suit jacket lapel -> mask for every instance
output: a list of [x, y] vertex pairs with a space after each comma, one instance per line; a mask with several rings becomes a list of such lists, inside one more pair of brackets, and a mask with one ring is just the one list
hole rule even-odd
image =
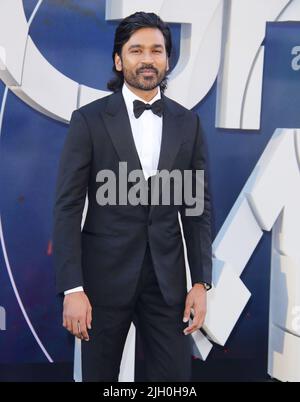
[[121, 161], [126, 161], [128, 173], [133, 170], [142, 168], [137, 151], [134, 141], [127, 109], [121, 92], [120, 90], [109, 97], [106, 109], [104, 113], [102, 113], [104, 123], [111, 138], [112, 142]]
[[167, 170], [171, 170], [174, 160], [176, 155], [179, 150], [182, 140], [182, 132], [180, 129], [179, 121], [180, 111], [175, 109], [172, 102], [166, 96], [162, 94], [162, 97], [164, 105], [163, 119], [162, 138], [161, 144], [160, 155], [158, 165], [158, 170], [166, 169]]
[[[133, 170], [138, 169], [142, 170], [142, 168], [134, 141], [129, 118], [124, 100], [120, 90], [109, 97], [105, 112], [101, 112], [105, 125], [118, 155], [121, 161], [127, 161], [127, 165], [128, 173]], [[162, 93], [162, 99], [164, 103], [163, 121], [161, 147], [158, 165], [158, 171], [164, 169], [171, 170], [173, 163], [178, 152], [182, 141], [183, 132], [180, 126], [180, 117], [182, 113], [182, 109], [175, 107], [173, 102]], [[151, 214], [155, 205], [151, 205], [149, 214]]]
[[[162, 99], [164, 104], [163, 119], [162, 136], [160, 153], [158, 165], [158, 172], [164, 169], [169, 171], [172, 169], [173, 163], [178, 152], [180, 148], [182, 141], [183, 132], [180, 125], [182, 110], [178, 108], [175, 108], [174, 103], [162, 93]], [[155, 205], [151, 205], [149, 214], [152, 215]], [[154, 186], [158, 184], [155, 180]]]

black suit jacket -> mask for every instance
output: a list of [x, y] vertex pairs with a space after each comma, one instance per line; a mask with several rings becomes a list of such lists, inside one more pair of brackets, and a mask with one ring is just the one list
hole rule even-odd
[[[201, 282], [211, 283], [211, 264], [210, 205], [206, 180], [204, 212], [198, 216], [186, 216], [183, 212], [184, 205], [153, 205], [149, 207], [142, 205], [110, 205], [100, 206], [96, 200], [96, 192], [100, 185], [96, 180], [97, 173], [103, 169], [110, 169], [118, 175], [120, 161], [127, 161], [128, 172], [141, 167], [131, 130], [130, 122], [122, 93], [120, 91], [86, 105], [73, 112], [68, 133], [61, 156], [58, 173], [54, 213], [53, 247], [57, 289], [58, 293], [77, 286], [83, 286], [92, 304], [121, 306], [128, 302], [134, 294], [147, 242], [150, 246], [154, 267], [162, 293], [168, 304], [173, 305], [183, 301], [187, 291], [184, 255], [180, 226], [178, 220], [178, 211], [180, 211], [187, 248], [187, 253], [191, 275], [192, 283]], [[164, 105], [162, 139], [158, 169], [178, 170], [193, 169], [204, 169], [205, 162], [202, 135], [199, 118], [196, 114], [162, 94]], [[89, 204], [83, 229], [81, 232], [81, 221], [87, 191]]]

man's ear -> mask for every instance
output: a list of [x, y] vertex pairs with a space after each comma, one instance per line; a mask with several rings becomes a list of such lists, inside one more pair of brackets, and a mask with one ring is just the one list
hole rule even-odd
[[120, 56], [116, 53], [114, 58], [115, 62], [115, 67], [117, 71], [122, 71], [122, 61]]
[[169, 58], [167, 58], [167, 64], [166, 71], [170, 70], [169, 69]]

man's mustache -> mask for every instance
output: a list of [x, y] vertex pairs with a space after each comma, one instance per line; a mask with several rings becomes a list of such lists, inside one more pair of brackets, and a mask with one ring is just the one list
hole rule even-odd
[[158, 73], [157, 69], [152, 66], [144, 66], [137, 70], [137, 74], [141, 73], [145, 70], [149, 70], [155, 72], [157, 75]]

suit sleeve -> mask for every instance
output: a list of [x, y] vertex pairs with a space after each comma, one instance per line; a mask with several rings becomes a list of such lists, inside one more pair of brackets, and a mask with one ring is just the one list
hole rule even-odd
[[195, 171], [200, 169], [204, 171], [204, 191], [204, 200], [203, 211], [193, 216], [188, 216], [184, 210], [184, 209], [192, 207], [184, 204], [181, 213], [182, 226], [187, 250], [187, 256], [190, 269], [192, 284], [203, 282], [211, 286], [212, 280], [212, 269], [211, 224], [211, 215], [210, 198], [208, 185], [206, 164], [204, 152], [203, 136], [199, 118], [197, 115], [197, 126], [196, 137], [193, 149], [193, 153], [191, 163], [191, 167], [193, 178], [193, 189], [195, 189], [196, 181], [195, 177], [196, 175]]
[[90, 168], [92, 156], [92, 143], [88, 126], [85, 117], [76, 109], [72, 114], [68, 133], [63, 148], [59, 164], [53, 213], [54, 218], [53, 237], [53, 252], [56, 277], [56, 289], [59, 294], [69, 289], [84, 285], [83, 280], [81, 261], [81, 222], [89, 178]]

